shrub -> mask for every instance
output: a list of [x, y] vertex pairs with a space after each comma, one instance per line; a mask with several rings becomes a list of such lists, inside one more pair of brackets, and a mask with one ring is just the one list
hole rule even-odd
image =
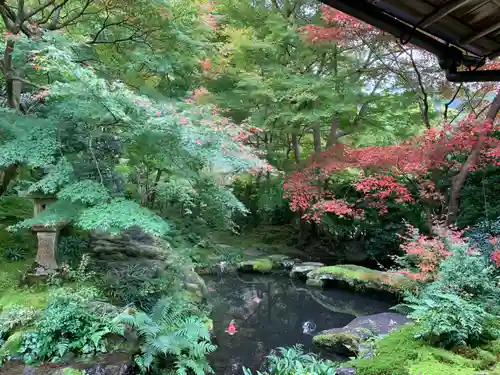
[[0, 197], [0, 221], [5, 222], [14, 223], [21, 219], [25, 219], [31, 217], [33, 214], [33, 201], [29, 199], [15, 195], [6, 195]]
[[477, 224], [472, 228], [467, 231], [467, 233], [471, 247], [478, 250], [479, 252], [499, 270], [495, 274], [500, 274], [500, 247], [498, 242], [498, 238], [500, 235], [500, 217], [495, 220], [486, 220]]
[[71, 262], [76, 260], [80, 258], [89, 247], [89, 242], [87, 239], [77, 236], [69, 236], [67, 237], [60, 237], [58, 245], [58, 254], [61, 260], [67, 262]]
[[395, 308], [409, 313], [410, 317], [420, 323], [418, 336], [435, 345], [449, 348], [462, 345], [477, 345], [485, 341], [500, 337], [500, 332], [496, 324], [497, 302], [500, 297], [500, 291], [497, 287], [493, 275], [493, 269], [479, 253], [472, 251], [466, 243], [460, 244], [452, 244], [449, 240], [444, 240], [447, 249], [451, 250], [451, 255], [441, 262], [435, 281], [427, 285], [417, 294], [406, 294], [405, 303]]
[[[400, 246], [405, 255], [394, 257], [396, 265], [397, 264], [404, 269], [400, 272], [405, 274], [409, 277], [416, 280], [428, 281], [434, 279], [438, 270], [440, 263], [451, 254], [448, 248], [447, 243], [444, 239], [445, 235], [453, 236], [453, 239], [457, 239], [461, 233], [446, 231], [443, 235], [439, 235], [435, 237], [428, 237], [421, 235], [418, 229], [407, 223], [405, 234], [400, 236], [404, 241]], [[438, 230], [437, 226], [435, 229]]]
[[145, 311], [149, 311], [160, 298], [171, 291], [174, 281], [174, 275], [168, 274], [159, 267], [155, 267], [150, 264], [130, 264], [125, 267], [112, 269], [107, 272], [103, 278], [103, 287], [104, 291], [114, 302], [123, 306], [132, 304]]
[[26, 258], [26, 250], [18, 247], [12, 248], [13, 247], [3, 248], [3, 256], [6, 260], [13, 261], [18, 261], [25, 260]]
[[26, 364], [44, 360], [58, 360], [70, 352], [78, 354], [92, 354], [96, 352], [106, 352], [105, 336], [110, 333], [116, 333], [123, 334], [123, 325], [115, 320], [113, 314], [107, 313], [98, 316], [87, 306], [95, 295], [95, 290], [84, 289], [73, 293], [61, 292], [52, 296], [47, 306], [42, 312], [39, 320], [35, 322], [33, 331], [24, 334], [20, 351]]
[[[305, 354], [301, 345], [295, 345], [295, 346], [288, 348], [281, 347], [277, 349], [278, 353], [277, 355], [275, 351], [267, 357], [268, 370], [263, 373], [257, 371], [257, 375], [334, 375], [337, 364], [327, 360], [322, 360], [318, 358], [313, 354]], [[252, 375], [252, 372], [248, 368], [243, 368], [244, 375]]]
[[38, 314], [38, 310], [30, 307], [13, 306], [9, 309], [1, 314], [0, 315], [0, 339], [4, 339], [14, 330], [18, 327], [23, 326], [31, 322], [36, 318]]
[[[346, 365], [357, 368], [357, 375], [415, 375], [419, 374], [426, 375], [467, 375], [483, 373], [485, 362], [481, 359], [471, 359], [447, 350], [430, 346], [422, 340], [414, 338], [421, 329], [416, 325], [410, 324], [393, 331], [376, 342], [375, 347], [375, 357], [357, 359]], [[465, 348], [469, 351], [479, 351], [479, 348], [473, 349]], [[492, 349], [490, 353], [496, 353]]]
[[411, 311], [409, 317], [419, 323], [419, 332], [417, 337], [424, 339], [433, 345], [449, 348], [464, 345], [471, 345], [475, 346], [498, 336], [498, 330], [493, 328], [494, 316], [485, 311], [483, 307], [454, 294], [426, 290], [417, 296], [407, 297], [405, 306]]
[[213, 372], [206, 358], [209, 353], [215, 351], [216, 347], [210, 343], [210, 333], [206, 318], [193, 315], [189, 305], [185, 305], [174, 299], [165, 297], [158, 302], [149, 315], [143, 312], [128, 308], [119, 318], [119, 321], [135, 328], [139, 334], [142, 341], [141, 354], [136, 357], [136, 363], [144, 374], [153, 368], [166, 368], [172, 359], [177, 374], [186, 374], [191, 371], [198, 375], [202, 375]]
[[7, 260], [12, 261], [24, 260], [29, 252], [36, 248], [36, 237], [32, 233], [26, 232], [10, 232], [0, 226], [0, 256]]

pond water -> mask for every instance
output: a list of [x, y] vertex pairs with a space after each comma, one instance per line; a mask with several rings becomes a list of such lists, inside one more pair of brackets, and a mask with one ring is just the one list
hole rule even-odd
[[[217, 375], [243, 374], [242, 365], [255, 371], [259, 369], [270, 351], [275, 348], [303, 344], [305, 351], [313, 351], [311, 335], [322, 330], [341, 327], [347, 324], [357, 316], [368, 315], [388, 311], [392, 304], [388, 301], [373, 295], [361, 294], [339, 289], [324, 290], [307, 287], [304, 282], [291, 279], [286, 276], [274, 276], [249, 275], [229, 276], [223, 275], [219, 277], [206, 277], [205, 280], [211, 294], [212, 316], [218, 349], [210, 358], [213, 369]], [[225, 332], [232, 319], [238, 330], [233, 336]], [[329, 359], [342, 361], [347, 359], [330, 356]]]

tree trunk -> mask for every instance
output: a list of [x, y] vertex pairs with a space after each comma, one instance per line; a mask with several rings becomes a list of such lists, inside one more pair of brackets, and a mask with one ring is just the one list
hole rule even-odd
[[[298, 168], [300, 167], [301, 161], [300, 141], [298, 136], [294, 132], [292, 135], [292, 144], [296, 166]], [[299, 208], [298, 212], [299, 220], [299, 237], [297, 242], [302, 243], [305, 237], [307, 230], [307, 222], [303, 218], [305, 213], [303, 209]]]
[[156, 173], [155, 181], [148, 197], [149, 205], [150, 208], [153, 208], [154, 206], [157, 194], [157, 190], [158, 184], [160, 180], [162, 174], [162, 170], [158, 169]]
[[320, 159], [319, 158], [320, 154], [322, 150], [321, 145], [321, 131], [320, 124], [315, 124], [313, 127], [313, 131], [314, 149], [314, 160]]
[[2, 196], [7, 190], [9, 185], [12, 180], [16, 175], [18, 170], [18, 166], [15, 164], [11, 164], [13, 165], [10, 165], [4, 170], [0, 172], [0, 196]]
[[[466, 161], [462, 166], [458, 174], [453, 179], [450, 197], [447, 212], [446, 225], [450, 225], [455, 222], [458, 214], [460, 194], [463, 186], [471, 168], [476, 165], [479, 159], [481, 151], [484, 145], [484, 136], [487, 135], [487, 131], [479, 134], [477, 142], [474, 146]], [[500, 89], [490, 106], [485, 121], [494, 121], [500, 109]]]
[[300, 155], [300, 143], [298, 138], [296, 134], [292, 134], [292, 144], [294, 155], [294, 159], [298, 167], [300, 164], [300, 160], [301, 162]]
[[327, 150], [336, 144], [338, 140], [338, 132], [340, 125], [340, 121], [336, 118], [335, 117], [332, 121], [328, 138], [326, 146]]
[[[14, 50], [14, 40], [7, 40], [2, 63], [2, 71], [5, 80], [6, 94], [6, 100], [8, 107], [14, 110], [19, 110], [20, 106], [20, 97], [22, 90], [22, 82], [14, 79], [16, 76], [12, 64], [12, 54]], [[6, 192], [11, 181], [16, 177], [18, 169], [18, 164], [11, 164], [2, 171], [0, 173], [0, 196]]]

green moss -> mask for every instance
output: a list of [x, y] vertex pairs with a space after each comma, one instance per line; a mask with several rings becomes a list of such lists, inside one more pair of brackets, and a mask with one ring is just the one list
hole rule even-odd
[[391, 274], [381, 271], [369, 269], [361, 266], [351, 265], [339, 265], [335, 266], [320, 267], [315, 269], [308, 274], [308, 285], [316, 286], [322, 284], [320, 280], [335, 280], [344, 282], [356, 289], [365, 289], [369, 288], [397, 292], [413, 288], [415, 286], [414, 282], [403, 275], [395, 274]]
[[307, 280], [307, 285], [313, 287], [320, 287], [320, 288], [324, 286], [324, 280], [314, 278], [310, 278], [308, 279]]
[[2, 260], [0, 263], [0, 291], [1, 289], [3, 294], [6, 289], [16, 287], [19, 283], [23, 273], [28, 267], [28, 262], [24, 261], [10, 262]]
[[489, 351], [487, 347], [475, 351], [475, 355], [468, 358], [457, 353], [429, 346], [424, 341], [414, 339], [418, 329], [413, 325], [407, 325], [398, 330], [391, 333], [380, 340], [376, 345], [376, 356], [370, 359], [359, 359], [348, 363], [357, 369], [359, 375], [440, 375], [444, 374], [463, 375], [470, 375], [483, 372], [488, 367], [493, 366], [495, 362], [491, 362], [493, 353]]
[[264, 258], [258, 258], [260, 259], [249, 260], [242, 262], [238, 265], [238, 269], [243, 272], [254, 272], [267, 273], [271, 271], [274, 267], [274, 263], [270, 259]]
[[262, 259], [257, 259], [253, 261], [253, 269], [258, 272], [264, 273], [269, 272], [273, 269], [273, 263], [270, 259], [264, 258]]
[[494, 341], [492, 341], [485, 345], [484, 348], [486, 350], [489, 352], [494, 354], [499, 361], [500, 363], [500, 339]]
[[0, 311], [10, 308], [16, 305], [21, 306], [31, 307], [38, 308], [42, 308], [46, 306], [46, 301], [48, 297], [48, 291], [37, 291], [28, 289], [24, 290], [16, 289], [11, 289], [4, 291], [3, 290], [0, 296]]
[[20, 286], [20, 281], [24, 272], [29, 266], [32, 260], [25, 260], [27, 261], [11, 262], [0, 262], [0, 288], [1, 292], [0, 297], [0, 311], [7, 309], [15, 305], [25, 306], [29, 306], [37, 308], [42, 308], [45, 306], [48, 295], [48, 288], [24, 288]]
[[85, 375], [85, 372], [82, 371], [77, 369], [69, 368], [65, 368], [63, 372], [63, 375]]
[[359, 337], [351, 334], [341, 333], [335, 333], [333, 334], [321, 334], [314, 336], [312, 341], [314, 345], [324, 347], [336, 347], [342, 345], [355, 348], [359, 343]]
[[272, 254], [266, 257], [277, 266], [279, 266], [280, 263], [288, 259], [289, 259], [289, 257], [285, 255], [277, 254]]

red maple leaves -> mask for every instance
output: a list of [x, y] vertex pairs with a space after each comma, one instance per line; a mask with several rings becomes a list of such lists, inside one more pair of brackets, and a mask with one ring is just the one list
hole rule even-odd
[[376, 30], [370, 25], [362, 22], [355, 18], [326, 5], [322, 6], [322, 18], [325, 23], [325, 26], [315, 25], [309, 25], [299, 28], [297, 31], [305, 34], [311, 43], [316, 43], [334, 40], [346, 42], [362, 35], [367, 35], [374, 32]]
[[[430, 129], [420, 136], [399, 144], [387, 146], [376, 146], [352, 149], [344, 145], [337, 145], [310, 161], [307, 167], [290, 175], [284, 185], [285, 197], [289, 199], [292, 211], [304, 212], [304, 218], [308, 220], [320, 221], [322, 215], [328, 212], [343, 216], [363, 216], [362, 206], [376, 208], [381, 215], [388, 211], [388, 203], [405, 204], [416, 202], [425, 203], [444, 200], [444, 194], [436, 189], [436, 183], [433, 179], [436, 171], [457, 171], [461, 165], [456, 157], [461, 154], [468, 154], [479, 140], [483, 140], [485, 145], [479, 163], [484, 165], [490, 163], [499, 164], [500, 152], [500, 140], [492, 136], [492, 132], [500, 129], [500, 124], [476, 120], [472, 116], [454, 125], [447, 123], [440, 129]], [[360, 179], [352, 187], [364, 197], [356, 202], [349, 202], [333, 197], [324, 184], [325, 178], [350, 168], [360, 170]], [[409, 180], [419, 188], [412, 193], [408, 187]], [[470, 167], [477, 168], [478, 164]]]

